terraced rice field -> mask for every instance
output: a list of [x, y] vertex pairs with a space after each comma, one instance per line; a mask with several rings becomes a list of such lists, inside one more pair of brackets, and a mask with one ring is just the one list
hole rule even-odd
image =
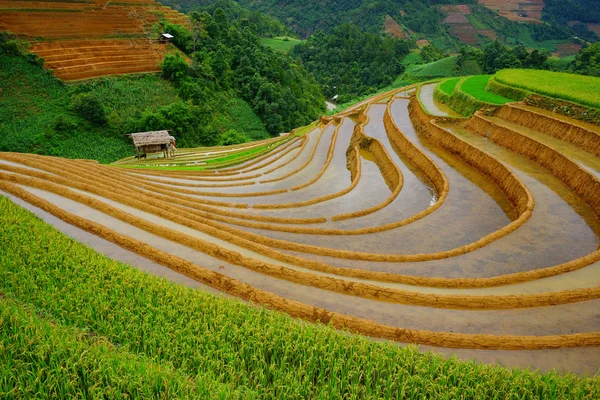
[[510, 20], [522, 22], [541, 23], [541, 17], [544, 6], [544, 0], [520, 0], [516, 1], [494, 0], [480, 0], [479, 3], [490, 9], [498, 12], [502, 16]]
[[438, 352], [481, 361], [594, 375], [600, 367], [600, 164], [600, 129], [514, 103], [503, 106], [492, 117], [478, 114], [459, 123], [427, 114], [409, 87], [372, 98], [347, 111], [285, 137], [229, 148], [182, 150], [174, 159], [125, 160], [111, 167], [84, 160], [69, 160], [25, 154], [0, 153], [0, 192], [64, 231], [115, 258], [124, 259], [160, 275], [162, 266], [172, 279], [182, 275], [217, 290], [313, 322], [320, 322], [367, 336], [417, 344]]
[[107, 75], [143, 72], [158, 72], [167, 46], [157, 43], [156, 38], [150, 36], [152, 25], [163, 18], [170, 22], [185, 25], [189, 24], [185, 15], [152, 0], [136, 0], [119, 3], [103, 0], [81, 1], [50, 1], [0, 0], [0, 30], [7, 30], [13, 33], [30, 37], [34, 43], [30, 50], [45, 59], [47, 68], [52, 69], [57, 77], [64, 80], [84, 79]]

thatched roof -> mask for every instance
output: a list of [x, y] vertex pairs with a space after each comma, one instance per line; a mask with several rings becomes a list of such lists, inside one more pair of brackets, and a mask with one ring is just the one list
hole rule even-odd
[[132, 139], [136, 147], [151, 145], [156, 145], [167, 144], [175, 140], [173, 136], [170, 136], [167, 130], [162, 131], [142, 132], [138, 133], [134, 133], [129, 135]]

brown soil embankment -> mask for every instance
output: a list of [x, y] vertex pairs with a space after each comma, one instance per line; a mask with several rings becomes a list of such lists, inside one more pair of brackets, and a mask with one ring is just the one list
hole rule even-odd
[[502, 107], [494, 114], [503, 119], [546, 134], [553, 136], [571, 143], [590, 153], [600, 156], [600, 127], [595, 131], [579, 124], [575, 121], [571, 122], [565, 120], [565, 117], [553, 117], [541, 112], [536, 112], [530, 109], [509, 104]]
[[530, 159], [548, 170], [581, 197], [590, 207], [598, 219], [600, 219], [600, 181], [581, 166], [555, 150], [536, 140], [521, 134], [513, 129], [498, 125], [487, 119], [478, 112], [464, 124], [468, 129], [496, 143]]

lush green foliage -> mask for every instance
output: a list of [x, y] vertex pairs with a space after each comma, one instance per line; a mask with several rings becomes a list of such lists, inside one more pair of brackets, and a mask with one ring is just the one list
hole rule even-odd
[[287, 35], [291, 34], [291, 30], [287, 27], [278, 19], [264, 13], [255, 10], [253, 11], [241, 6], [238, 2], [231, 0], [164, 0], [160, 2], [186, 13], [192, 11], [202, 12], [205, 11], [212, 14], [218, 9], [223, 9], [230, 20], [230, 22], [237, 21], [248, 25], [255, 34], [261, 37], [274, 37]]
[[293, 51], [293, 55], [300, 58], [308, 70], [314, 73], [326, 96], [330, 98], [339, 94], [338, 102], [344, 102], [354, 97], [368, 93], [389, 85], [404, 69], [400, 61], [409, 53], [409, 42], [380, 36], [363, 32], [355, 26], [348, 24], [344, 24], [335, 28], [329, 33], [317, 32], [313, 35], [303, 44], [296, 46]]
[[[111, 260], [69, 238], [4, 198], [0, 198], [0, 242], [4, 243], [0, 257], [0, 293], [4, 295], [3, 304], [22, 304], [52, 322], [52, 326], [19, 312], [9, 323], [13, 326], [29, 324], [45, 333], [39, 340], [58, 342], [57, 354], [48, 351], [49, 347], [42, 347], [48, 356], [42, 358], [37, 351], [32, 362], [13, 364], [28, 375], [46, 377], [51, 370], [40, 369], [47, 360], [59, 361], [67, 367], [59, 373], [68, 374], [73, 370], [81, 372], [70, 375], [74, 389], [83, 386], [105, 388], [108, 382], [115, 382], [115, 391], [133, 387], [139, 393], [160, 392], [171, 370], [177, 370], [173, 380], [173, 395], [184, 393], [186, 381], [222, 392], [235, 388], [242, 398], [465, 398], [597, 398], [600, 394], [599, 379], [580, 379], [570, 375], [545, 374], [481, 365], [420, 353], [413, 347], [404, 348], [338, 332], [328, 327], [312, 325], [231, 299], [176, 285]], [[94, 365], [107, 373], [81, 373], [88, 369], [73, 367], [71, 354], [79, 354], [81, 366]], [[123, 366], [122, 381], [110, 374], [120, 357], [127, 357], [131, 361]], [[36, 383], [42, 394], [55, 389], [49, 377]], [[86, 347], [92, 338], [97, 343], [106, 343], [85, 354], [78, 353], [79, 346]], [[136, 360], [164, 368], [136, 369]], [[19, 347], [36, 346], [36, 342], [14, 339]], [[10, 328], [2, 328], [2, 335], [23, 335]], [[88, 333], [87, 340], [73, 341], [80, 331]], [[0, 391], [14, 388], [2, 377]], [[10, 353], [7, 357], [21, 359], [19, 355]], [[2, 362], [3, 369], [13, 367]]]
[[229, 93], [220, 93], [209, 96], [201, 108], [178, 97], [178, 91], [168, 82], [154, 75], [123, 76], [97, 79], [82, 83], [66, 85], [45, 71], [35, 62], [29, 62], [26, 57], [0, 55], [0, 151], [31, 152], [65, 157], [94, 159], [106, 163], [120, 159], [132, 153], [132, 147], [126, 133], [156, 129], [172, 129], [182, 145], [194, 147], [221, 143], [221, 135], [235, 129], [239, 141], [260, 140], [269, 136], [260, 120], [246, 102]]
[[511, 47], [505, 46], [496, 41], [481, 49], [473, 47], [462, 47], [457, 62], [457, 75], [469, 75], [481, 73], [479, 71], [491, 74], [502, 69], [509, 68], [521, 68], [542, 69], [546, 67], [546, 61], [550, 54], [545, 50], [540, 51], [536, 50], [529, 51], [523, 46]]
[[593, 0], [544, 0], [543, 18], [548, 21], [556, 21], [565, 24], [569, 21], [577, 21], [595, 23], [600, 23], [600, 10], [597, 1]]
[[285, 53], [289, 53], [296, 45], [303, 43], [303, 40], [293, 38], [288, 36], [281, 36], [279, 37], [269, 38], [265, 38], [261, 39], [262, 44], [264, 45]]
[[498, 104], [504, 104], [513, 100], [505, 98], [497, 94], [486, 91], [486, 87], [490, 77], [489, 75], [477, 75], [465, 79], [460, 86], [460, 90], [476, 99], [487, 103]]
[[600, 78], [579, 75], [566, 73], [532, 70], [509, 69], [500, 71], [495, 75], [495, 79], [499, 82], [503, 84], [516, 87], [549, 96], [577, 103], [596, 108], [600, 108], [600, 99], [597, 94], [600, 93]]
[[87, 330], [64, 327], [28, 305], [0, 298], [0, 385], [0, 397], [8, 399], [13, 398], [203, 398], [241, 398], [240, 394], [224, 386], [205, 380], [193, 382], [176, 372], [171, 366], [154, 363], [142, 355], [134, 355]]
[[423, 63], [423, 59], [422, 59], [420, 54], [420, 50], [416, 49], [411, 49], [407, 55], [402, 59], [401, 64], [405, 66]]
[[582, 49], [577, 55], [572, 63], [569, 68], [570, 71], [575, 73], [600, 77], [600, 42], [586, 48]]
[[311, 74], [285, 54], [263, 46], [259, 39], [243, 21], [235, 21], [231, 23], [222, 9], [217, 9], [212, 17], [208, 12], [191, 14], [192, 22], [192, 32], [189, 40], [181, 48], [189, 54], [193, 65], [185, 70], [182, 62], [174, 56], [166, 57], [163, 66], [164, 75], [173, 81], [178, 88], [182, 97], [191, 101], [193, 105], [206, 107], [207, 100], [219, 93], [230, 92], [246, 101], [261, 119], [270, 134], [277, 134], [307, 123], [317, 118], [323, 110], [325, 105], [320, 89]]
[[422, 60], [426, 63], [437, 61], [442, 59], [448, 57], [448, 55], [431, 45], [427, 45], [421, 49], [420, 55]]
[[[0, 56], [0, 151], [29, 152], [75, 158], [89, 158], [107, 162], [122, 158], [130, 153], [130, 145], [121, 132], [113, 133], [110, 129], [97, 127], [70, 110], [73, 88], [66, 86], [50, 74], [43, 71], [39, 65], [30, 63], [22, 56]], [[166, 102], [172, 99], [166, 90], [164, 95], [156, 101]], [[153, 82], [145, 81], [150, 86], [157, 86], [160, 80], [149, 78]], [[133, 86], [131, 82], [123, 81], [123, 86]], [[153, 102], [154, 98], [145, 98], [146, 103]]]
[[90, 93], [81, 93], [73, 96], [71, 101], [73, 110], [83, 118], [96, 125], [105, 125], [107, 122], [107, 114], [103, 104], [99, 97], [97, 95]]
[[551, 71], [562, 72], [566, 72], [569, 68], [574, 60], [576, 56], [570, 56], [566, 57], [549, 57], [545, 63], [544, 68]]

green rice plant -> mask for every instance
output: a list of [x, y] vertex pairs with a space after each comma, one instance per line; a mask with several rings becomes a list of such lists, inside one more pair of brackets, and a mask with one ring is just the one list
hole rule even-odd
[[500, 105], [513, 101], [513, 100], [503, 97], [494, 93], [488, 92], [485, 90], [490, 77], [489, 75], [475, 75], [464, 80], [458, 89], [466, 94], [471, 96], [477, 100], [488, 103]]
[[[443, 358], [437, 355], [420, 353], [415, 347], [400, 347], [390, 342], [379, 342], [337, 331], [330, 327], [305, 323], [282, 314], [246, 304], [236, 300], [181, 286], [144, 273], [102, 255], [68, 237], [5, 198], [0, 196], [0, 242], [3, 250], [0, 254], [0, 291], [6, 301], [24, 304], [70, 332], [81, 331], [96, 335], [135, 359], [162, 366], [177, 373], [181, 377], [197, 382], [201, 379], [218, 388], [236, 388], [244, 397], [274, 398], [487, 398], [594, 399], [600, 396], [600, 378], [578, 378], [572, 375], [544, 374]], [[39, 376], [48, 372], [38, 361], [27, 366], [19, 367]], [[92, 387], [106, 385], [101, 375], [90, 374], [86, 384]], [[70, 366], [69, 352], [59, 352], [56, 358]], [[22, 346], [0, 348], [1, 357], [19, 357], [4, 351]], [[18, 338], [8, 338], [7, 343], [20, 343]], [[58, 333], [51, 337], [73, 337]], [[133, 377], [134, 382], [146, 382], [141, 378]], [[83, 374], [90, 369], [86, 366], [80, 369]], [[121, 365], [115, 354], [115, 365]]]
[[442, 91], [447, 95], [451, 95], [454, 91], [458, 83], [461, 78], [455, 78], [451, 79], [448, 79], [441, 82], [438, 87]]
[[596, 108], [600, 108], [600, 98], [597, 93], [600, 93], [600, 78], [567, 73], [536, 70], [509, 69], [496, 72], [495, 79], [500, 83], [538, 93], [547, 96], [569, 101]]
[[12, 398], [241, 398], [255, 397], [248, 391], [242, 394], [224, 385], [198, 377], [192, 379], [180, 374], [169, 365], [156, 363], [141, 355], [135, 355], [90, 331], [66, 327], [46, 316], [32, 307], [5, 299], [0, 300], [0, 397], [5, 399]]

